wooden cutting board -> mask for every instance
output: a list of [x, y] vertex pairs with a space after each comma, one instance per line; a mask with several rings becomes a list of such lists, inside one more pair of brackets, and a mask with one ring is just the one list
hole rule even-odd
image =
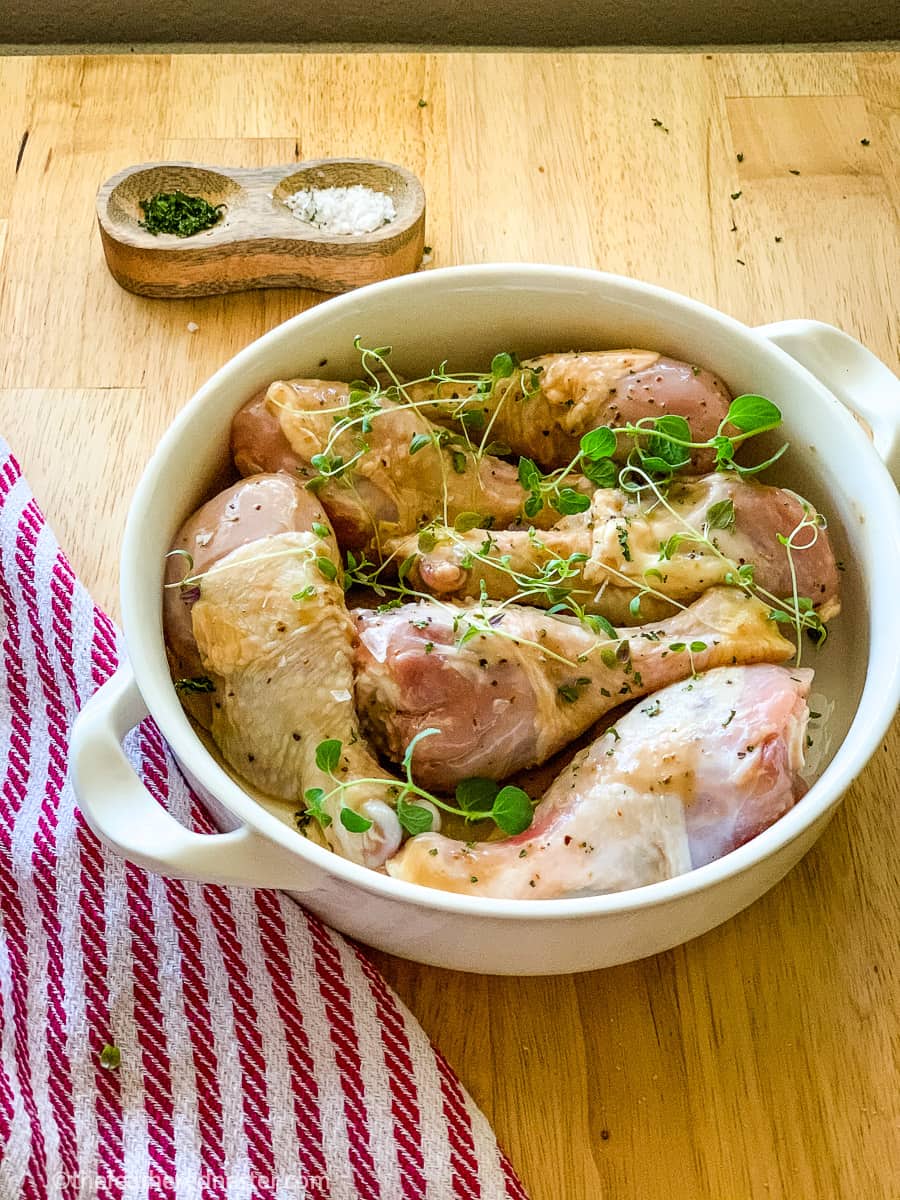
[[[570, 263], [630, 274], [692, 295], [753, 324], [802, 315], [836, 322], [897, 369], [900, 54], [883, 52], [768, 53], [329, 53], [19, 57], [0, 61], [0, 331], [0, 424], [81, 577], [100, 602], [117, 613], [118, 548], [130, 494], [157, 439], [196, 388], [246, 343], [321, 298], [317, 292], [289, 289], [160, 301], [122, 291], [106, 269], [93, 206], [99, 185], [125, 164], [162, 161], [235, 164], [250, 169], [318, 158], [372, 155], [409, 166], [424, 182], [434, 265], [510, 259]], [[375, 956], [487, 1114], [536, 1200], [895, 1200], [900, 1174], [896, 1072], [900, 741], [896, 729], [852, 788], [826, 834], [798, 868], [753, 908], [692, 944], [640, 963], [575, 977], [515, 980], [466, 976]]]

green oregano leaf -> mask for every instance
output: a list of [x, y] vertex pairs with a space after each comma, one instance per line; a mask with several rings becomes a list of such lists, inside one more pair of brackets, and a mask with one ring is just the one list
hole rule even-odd
[[615, 453], [617, 445], [616, 435], [612, 428], [604, 426], [590, 431], [581, 438], [580, 443], [581, 454], [586, 458], [595, 461], [611, 458]]
[[457, 806], [467, 812], [472, 811], [485, 812], [489, 810], [499, 791], [499, 786], [494, 780], [478, 777], [472, 777], [459, 782], [456, 787], [455, 796]]
[[516, 355], [508, 352], [501, 352], [494, 356], [491, 363], [491, 374], [494, 379], [508, 378], [513, 374], [518, 364], [518, 359]]
[[782, 416], [780, 409], [767, 398], [753, 394], [745, 394], [734, 398], [728, 410], [725, 420], [745, 433], [749, 434], [776, 427], [781, 422]]
[[405, 558], [398, 569], [398, 576], [400, 583], [404, 583], [416, 561], [418, 556], [416, 551]]
[[402, 828], [412, 836], [430, 831], [433, 824], [433, 815], [431, 811], [423, 806], [407, 802], [402, 795], [397, 799], [396, 812], [398, 820]]
[[531, 826], [533, 818], [533, 804], [528, 794], [518, 787], [507, 785], [498, 792], [494, 801], [491, 814], [496, 824], [506, 833], [513, 836], [520, 834]]
[[585, 511], [590, 508], [591, 502], [589, 496], [564, 486], [551, 506], [563, 515], [569, 515]]
[[706, 523], [710, 529], [721, 529], [734, 532], [736, 517], [733, 500], [729, 498], [712, 504], [706, 512]]
[[317, 820], [323, 829], [332, 823], [331, 815], [325, 810], [323, 803], [325, 795], [324, 788], [310, 788], [305, 791], [304, 797], [307, 807], [304, 816]]
[[454, 529], [458, 532], [464, 533], [472, 529], [480, 527], [483, 523], [483, 518], [480, 513], [468, 511], [458, 514], [454, 521]]
[[347, 806], [341, 808], [339, 818], [342, 825], [349, 831], [355, 833], [361, 833], [365, 832], [372, 827], [372, 821]]
[[539, 492], [541, 484], [541, 474], [536, 465], [531, 459], [524, 457], [520, 457], [518, 467], [518, 478], [520, 483], [525, 490], [531, 492]]
[[618, 640], [618, 634], [615, 628], [609, 620], [601, 615], [593, 614], [586, 614], [584, 620], [594, 632], [606, 634], [611, 640]]
[[325, 739], [316, 746], [315, 759], [318, 769], [328, 774], [333, 774], [339, 765], [342, 748], [342, 742], [338, 739]]

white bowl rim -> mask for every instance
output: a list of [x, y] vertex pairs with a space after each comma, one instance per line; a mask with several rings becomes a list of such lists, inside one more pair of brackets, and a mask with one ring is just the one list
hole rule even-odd
[[589, 919], [656, 907], [704, 891], [748, 871], [801, 836], [818, 821], [826, 819], [879, 745], [900, 703], [900, 639], [879, 639], [872, 630], [868, 669], [858, 708], [845, 738], [826, 770], [799, 803], [761, 834], [721, 858], [673, 878], [626, 891], [564, 899], [514, 900], [456, 894], [398, 880], [354, 863], [309, 840], [267, 810], [237, 784], [204, 747], [188, 721], [174, 692], [162, 694], [144, 676], [140, 656], [132, 653], [138, 639], [129, 616], [134, 608], [129, 592], [140, 561], [140, 526], [145, 510], [153, 504], [156, 475], [182, 431], [211, 400], [224, 382], [265, 356], [271, 346], [327, 313], [355, 306], [375, 289], [381, 293], [470, 278], [480, 286], [509, 284], [511, 274], [521, 281], [546, 283], [562, 279], [612, 287], [667, 306], [675, 306], [719, 328], [732, 337], [751, 340], [758, 350], [775, 358], [781, 371], [818, 391], [834, 419], [841, 422], [849, 449], [863, 456], [871, 484], [879, 489], [880, 510], [895, 547], [883, 586], [900, 590], [900, 497], [886, 468], [853, 416], [820, 381], [790, 355], [748, 325], [698, 300], [631, 277], [579, 267], [512, 262], [450, 266], [380, 282], [326, 300], [286, 320], [235, 354], [203, 384], [170, 424], [145, 468], [129, 508], [121, 557], [121, 598], [125, 639], [137, 684], [153, 717], [177, 758], [224, 807], [246, 825], [310, 864], [367, 892], [436, 911], [507, 920]]

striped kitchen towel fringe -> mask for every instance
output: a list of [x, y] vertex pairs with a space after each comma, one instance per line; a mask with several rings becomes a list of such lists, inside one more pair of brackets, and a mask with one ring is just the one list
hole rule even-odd
[[[280, 892], [233, 889], [156, 877], [106, 851], [76, 808], [67, 775], [67, 735], [79, 706], [114, 672], [119, 654], [116, 630], [73, 575], [8, 449], [0, 442], [0, 675], [0, 1200], [353, 1200], [526, 1200], [525, 1192], [482, 1115], [423, 1031], [362, 953]], [[211, 831], [212, 825], [176, 768], [155, 726], [148, 719], [129, 737], [128, 755], [157, 800], [194, 829]]]

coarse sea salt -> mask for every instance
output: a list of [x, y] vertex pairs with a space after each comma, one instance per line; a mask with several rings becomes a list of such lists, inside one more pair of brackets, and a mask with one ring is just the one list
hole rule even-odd
[[369, 233], [392, 221], [397, 214], [391, 196], [362, 185], [353, 186], [300, 190], [286, 197], [284, 203], [298, 219], [324, 232], [342, 235]]

